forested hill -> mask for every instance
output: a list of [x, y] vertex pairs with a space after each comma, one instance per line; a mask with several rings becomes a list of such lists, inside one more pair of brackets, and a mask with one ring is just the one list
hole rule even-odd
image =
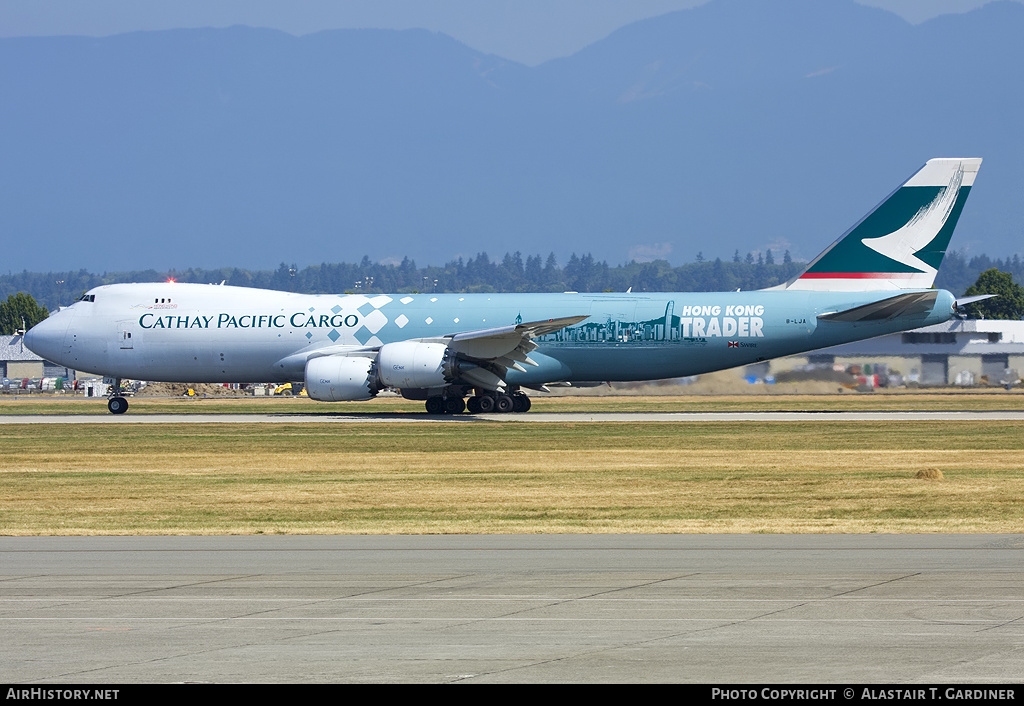
[[[234, 267], [161, 271], [151, 270], [94, 274], [82, 269], [76, 272], [28, 272], [0, 275], [0, 300], [22, 290], [50, 310], [69, 304], [86, 290], [102, 284], [174, 280], [181, 282], [215, 283], [309, 293], [380, 292], [538, 292], [663, 291], [726, 291], [759, 289], [780, 284], [801, 271], [806, 264], [791, 261], [787, 254], [778, 262], [769, 250], [766, 254], [740, 256], [738, 251], [730, 261], [704, 259], [698, 254], [697, 261], [674, 267], [664, 260], [642, 263], [633, 261], [614, 267], [589, 255], [573, 256], [561, 267], [554, 256], [507, 254], [500, 260], [491, 260], [486, 253], [438, 266], [417, 267], [414, 261], [406, 257], [399, 265], [374, 263], [366, 257], [359, 263], [325, 263], [300, 269], [283, 263], [275, 270], [247, 270]], [[993, 259], [985, 255], [969, 257], [957, 251], [946, 255], [935, 284], [960, 296], [983, 271], [993, 267], [1012, 274], [1017, 283], [1024, 282], [1024, 262], [1017, 255], [1004, 259]]]

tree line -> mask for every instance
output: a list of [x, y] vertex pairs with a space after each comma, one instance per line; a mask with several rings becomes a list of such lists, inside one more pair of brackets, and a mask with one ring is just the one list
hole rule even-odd
[[[28, 272], [0, 275], [0, 300], [20, 291], [30, 295], [49, 311], [71, 303], [87, 290], [106, 283], [175, 281], [182, 282], [217, 283], [303, 293], [464, 292], [544, 292], [707, 291], [755, 290], [777, 285], [798, 274], [807, 264], [793, 261], [787, 251], [778, 262], [771, 251], [741, 256], [738, 250], [730, 260], [707, 260], [699, 252], [695, 261], [674, 267], [667, 261], [635, 262], [612, 266], [589, 255], [572, 255], [562, 267], [553, 254], [523, 256], [520, 252], [506, 253], [501, 260], [491, 259], [486, 252], [438, 266], [419, 267], [408, 257], [397, 264], [373, 262], [366, 256], [359, 263], [323, 263], [300, 268], [283, 262], [276, 270], [250, 270], [233, 267], [158, 271], [154, 269], [96, 274], [83, 269], [72, 272]], [[971, 257], [956, 251], [946, 254], [935, 285], [961, 296], [983, 271], [994, 268], [1010, 274], [1016, 282], [1024, 281], [1024, 263], [1018, 255], [1003, 259], [993, 259], [985, 255]]]

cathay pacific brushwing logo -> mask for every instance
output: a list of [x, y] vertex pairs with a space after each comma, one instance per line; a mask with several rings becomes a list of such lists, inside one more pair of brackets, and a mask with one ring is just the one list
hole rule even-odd
[[925, 273], [934, 273], [936, 269], [916, 257], [916, 253], [928, 245], [945, 224], [955, 206], [964, 176], [964, 166], [960, 165], [953, 175], [948, 185], [940, 190], [932, 201], [921, 208], [910, 221], [895, 231], [883, 236], [860, 240], [864, 245], [884, 256]]

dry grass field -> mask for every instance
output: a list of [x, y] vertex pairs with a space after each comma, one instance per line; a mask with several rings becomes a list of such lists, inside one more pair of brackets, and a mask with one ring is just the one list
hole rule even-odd
[[[349, 424], [325, 423], [314, 418], [261, 424], [59, 425], [0, 425], [3, 462], [0, 468], [0, 535], [346, 533], [729, 532], [1024, 532], [1024, 428], [1013, 422], [644, 423], [457, 424], [374, 421]], [[624, 402], [659, 412], [671, 409], [815, 409], [841, 409], [870, 400], [872, 409], [1020, 409], [1021, 397], [1015, 394], [945, 395], [850, 395], [779, 398], [563, 398], [537, 401], [535, 410], [624, 408]], [[382, 411], [354, 405], [322, 406], [307, 400], [191, 401], [138, 399], [129, 414], [176, 411], [253, 410], [327, 412]], [[58, 404], [87, 405], [86, 413], [103, 411], [103, 401], [1, 401], [0, 415]], [[369, 403], [396, 414], [419, 413], [419, 403], [386, 401]]]

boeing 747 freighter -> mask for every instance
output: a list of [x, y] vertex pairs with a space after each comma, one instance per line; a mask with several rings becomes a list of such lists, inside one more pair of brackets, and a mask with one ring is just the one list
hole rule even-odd
[[[527, 412], [531, 402], [525, 391], [602, 381], [643, 381], [705, 373], [944, 322], [954, 317], [960, 304], [950, 292], [930, 289], [982, 159], [932, 159], [791, 281], [764, 291], [647, 293], [306, 295], [228, 286], [169, 283], [100, 285], [26, 333], [25, 344], [41, 357], [72, 369], [109, 377], [174, 382], [302, 381], [313, 399], [325, 401], [367, 401], [386, 388], [398, 389], [405, 398], [423, 400], [430, 413]], [[129, 407], [116, 384], [107, 405], [111, 413], [121, 414]]]

